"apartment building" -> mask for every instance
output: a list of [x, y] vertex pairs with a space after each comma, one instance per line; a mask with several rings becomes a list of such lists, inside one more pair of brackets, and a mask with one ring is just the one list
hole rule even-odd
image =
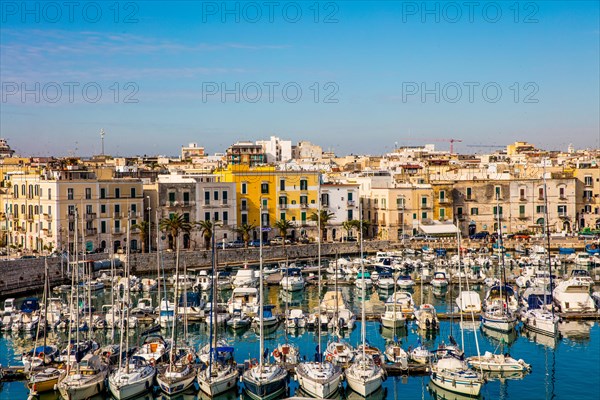
[[[8, 244], [27, 252], [39, 252], [57, 249], [74, 249], [75, 234], [77, 230], [78, 245], [88, 251], [100, 248], [112, 248], [116, 251], [127, 247], [127, 228], [129, 223], [132, 227], [143, 219], [143, 195], [141, 179], [113, 179], [111, 170], [89, 170], [77, 165], [68, 165], [61, 168], [43, 170], [38, 173], [18, 174], [10, 174], [7, 181], [8, 191], [2, 198]], [[139, 231], [133, 228], [130, 230], [129, 249], [136, 250], [140, 248]]]
[[359, 184], [326, 183], [321, 185], [320, 191], [321, 193], [321, 207], [333, 215], [326, 229], [327, 239], [335, 241], [347, 235], [347, 233], [343, 226], [344, 222], [360, 219], [359, 212]]

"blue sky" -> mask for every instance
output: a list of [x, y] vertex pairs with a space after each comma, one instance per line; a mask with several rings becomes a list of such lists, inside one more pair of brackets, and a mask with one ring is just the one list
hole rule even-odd
[[[522, 139], [548, 149], [565, 149], [570, 142], [578, 148], [600, 147], [600, 57], [599, 1], [563, 2], [481, 2], [471, 10], [461, 2], [279, 2], [271, 8], [264, 2], [229, 2], [224, 9], [222, 2], [173, 2], [149, 1], [112, 3], [84, 2], [71, 11], [61, 1], [57, 10], [43, 2], [2, 2], [0, 12], [0, 79], [3, 87], [0, 102], [0, 136], [6, 137], [19, 153], [34, 155], [96, 154], [100, 152], [99, 129], [106, 130], [106, 152], [116, 155], [155, 154], [178, 154], [181, 145], [196, 141], [210, 152], [223, 151], [236, 140], [258, 140], [274, 134], [293, 141], [310, 140], [338, 153], [380, 153], [391, 150], [395, 144], [417, 145], [439, 138], [463, 139], [454, 148], [465, 153], [480, 150], [466, 145], [502, 145]], [[435, 142], [440, 148], [447, 149], [449, 143]]]

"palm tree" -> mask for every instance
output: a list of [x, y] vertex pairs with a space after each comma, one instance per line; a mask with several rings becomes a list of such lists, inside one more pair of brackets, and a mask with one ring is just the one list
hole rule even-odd
[[342, 223], [342, 227], [346, 230], [346, 237], [351, 237], [350, 233], [355, 227], [353, 220], [347, 220]]
[[171, 213], [168, 218], [164, 218], [159, 221], [159, 228], [164, 231], [170, 234], [173, 240], [170, 244], [170, 248], [173, 248], [172, 245], [174, 242], [176, 251], [179, 251], [178, 240], [177, 242], [180, 232], [189, 233], [193, 226], [186, 220], [182, 214], [176, 213]]
[[282, 219], [275, 222], [274, 227], [278, 229], [281, 237], [283, 238], [283, 244], [285, 248], [285, 242], [287, 235], [288, 231], [294, 228], [295, 226], [291, 221], [284, 219]]
[[205, 221], [200, 221], [196, 222], [200, 230], [205, 242], [205, 248], [206, 250], [210, 249], [211, 240], [214, 232], [214, 229], [216, 225], [216, 223], [209, 220], [203, 220]]
[[138, 229], [140, 234], [142, 249], [142, 253], [146, 253], [146, 244], [150, 235], [152, 228], [153, 224], [145, 220], [133, 225], [132, 228], [134, 229]]
[[250, 232], [252, 232], [256, 227], [256, 226], [252, 224], [245, 223], [241, 225], [235, 230], [238, 234], [240, 234], [245, 244], [245, 248], [249, 247], [248, 246], [248, 243], [250, 239]]
[[335, 214], [326, 210], [327, 209], [321, 209], [318, 213], [314, 212], [309, 216], [309, 220], [319, 223], [320, 218], [320, 227], [318, 227], [321, 231], [321, 236], [323, 241], [327, 240], [326, 239], [326, 228], [329, 221], [335, 218]]

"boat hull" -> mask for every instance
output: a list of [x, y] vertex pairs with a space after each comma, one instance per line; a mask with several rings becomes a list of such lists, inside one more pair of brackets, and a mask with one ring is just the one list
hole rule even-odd
[[64, 400], [84, 400], [94, 396], [101, 393], [105, 390], [105, 379], [95, 380], [92, 382], [80, 385], [71, 385], [62, 383], [58, 385], [59, 392]]
[[437, 386], [448, 391], [465, 395], [470, 396], [478, 396], [481, 390], [482, 385], [479, 381], [469, 380], [454, 379], [445, 377], [440, 374], [432, 374], [431, 378], [431, 382]]
[[195, 373], [191, 373], [180, 379], [162, 379], [158, 376], [157, 380], [161, 390], [165, 393], [169, 395], [177, 394], [186, 390], [193, 384], [196, 377]]
[[248, 396], [255, 400], [269, 400], [274, 399], [278, 397], [284, 393], [287, 387], [286, 382], [286, 375], [276, 380], [264, 383], [259, 383], [249, 379], [244, 379], [245, 391]]
[[226, 392], [235, 388], [238, 378], [238, 373], [234, 370], [229, 374], [214, 380], [209, 381], [201, 378], [199, 375], [198, 382], [201, 390], [205, 393], [213, 397]]
[[118, 400], [122, 400], [131, 398], [146, 392], [151, 389], [153, 383], [154, 377], [154, 373], [144, 378], [132, 383], [122, 384], [119, 382], [115, 382], [113, 379], [109, 378], [109, 389], [114, 398]]
[[376, 391], [382, 386], [383, 378], [381, 374], [375, 377], [365, 380], [346, 374], [346, 380], [348, 385], [351, 389], [359, 394], [364, 397], [366, 397], [370, 395]]

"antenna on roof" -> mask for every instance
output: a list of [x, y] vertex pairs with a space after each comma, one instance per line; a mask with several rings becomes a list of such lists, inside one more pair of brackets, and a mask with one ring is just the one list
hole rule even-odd
[[103, 129], [102, 128], [100, 132], [101, 142], [101, 155], [104, 155], [104, 141], [105, 133]]

